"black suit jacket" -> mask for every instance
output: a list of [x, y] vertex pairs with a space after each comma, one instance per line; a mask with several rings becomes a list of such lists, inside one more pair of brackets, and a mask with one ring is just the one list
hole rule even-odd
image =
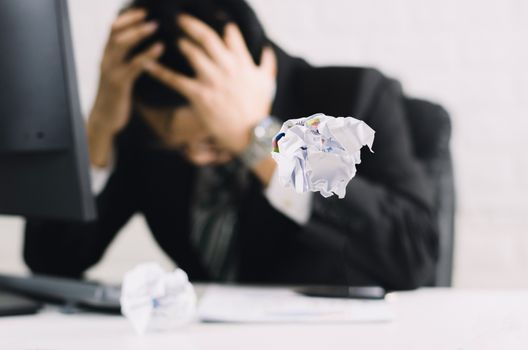
[[[401, 92], [397, 86], [374, 69], [343, 67], [316, 68], [297, 58], [292, 58], [276, 47], [279, 66], [276, 97], [271, 114], [285, 120], [309, 115], [319, 112], [335, 116], [352, 116], [362, 119], [376, 131], [373, 153], [363, 152], [357, 175], [348, 185], [346, 197], [341, 200], [334, 196], [327, 199], [315, 193], [311, 218], [302, 228], [276, 210], [268, 203], [256, 178], [252, 177], [250, 189], [244, 194], [240, 208], [240, 232], [237, 244], [239, 271], [239, 282], [303, 284], [378, 284], [390, 289], [407, 289], [430, 283], [434, 276], [438, 239], [432, 212], [432, 192], [424, 173], [413, 153]], [[195, 280], [208, 281], [209, 277], [189, 239], [190, 225], [190, 204], [195, 168], [176, 153], [146, 146], [153, 137], [147, 135], [138, 117], [118, 138], [116, 167], [103, 191], [97, 198], [99, 217], [96, 222], [86, 224], [31, 220], [27, 220], [24, 253], [25, 260], [33, 272], [76, 277], [100, 260], [105, 250], [121, 228], [137, 212], [143, 213], [156, 240], [164, 251]]]

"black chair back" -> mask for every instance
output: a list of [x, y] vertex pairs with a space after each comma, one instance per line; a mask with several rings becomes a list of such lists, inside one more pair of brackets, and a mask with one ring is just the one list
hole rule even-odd
[[450, 117], [445, 109], [433, 103], [417, 99], [406, 99], [405, 102], [415, 154], [422, 163], [434, 187], [436, 221], [438, 226], [439, 236], [439, 256], [436, 273], [435, 280], [430, 282], [432, 286], [451, 286], [452, 282], [454, 238], [455, 202], [455, 189], [452, 160], [450, 151], [451, 125]]

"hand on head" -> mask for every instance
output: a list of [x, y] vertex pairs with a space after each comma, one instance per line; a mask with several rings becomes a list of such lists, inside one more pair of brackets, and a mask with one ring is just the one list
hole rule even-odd
[[131, 96], [133, 85], [137, 77], [142, 73], [147, 62], [156, 60], [162, 55], [164, 48], [161, 43], [156, 43], [130, 60], [126, 59], [130, 50], [147, 37], [153, 34], [157, 27], [157, 22], [145, 22], [146, 12], [141, 9], [130, 9], [119, 15], [112, 25], [109, 38], [105, 47], [100, 69], [101, 70], [98, 95], [97, 96], [92, 115], [97, 116], [96, 121], [101, 124], [109, 131], [115, 134], [121, 130], [127, 123], [130, 116]]
[[193, 78], [174, 71], [153, 60], [149, 61], [144, 67], [152, 75], [187, 98], [195, 115], [209, 131], [218, 143], [234, 154], [240, 153], [249, 144], [251, 128], [270, 113], [275, 86], [276, 62], [272, 49], [267, 47], [263, 50], [260, 66], [255, 64], [248, 50], [241, 33], [237, 26], [231, 23], [226, 26], [224, 37], [220, 37], [214, 30], [201, 21], [189, 15], [181, 15], [176, 20], [187, 36], [176, 43], [187, 58], [197, 75]]
[[127, 56], [131, 48], [156, 31], [157, 24], [153, 22], [145, 22], [146, 11], [139, 9], [130, 9], [119, 15], [112, 25], [110, 36], [105, 47], [100, 70], [100, 78], [98, 92], [87, 123], [87, 135], [91, 162], [94, 166], [103, 167], [108, 164], [112, 150], [115, 135], [127, 125], [131, 115], [132, 95], [133, 86], [136, 79], [143, 70], [146, 62], [158, 59], [165, 49], [161, 43], [156, 43], [142, 53], [138, 55], [131, 60], [127, 60]]
[[[251, 138], [251, 128], [269, 114], [274, 96], [276, 69], [275, 55], [270, 47], [264, 48], [259, 65], [255, 64], [238, 27], [232, 23], [226, 25], [223, 37], [205, 23], [189, 15], [179, 15], [174, 24], [180, 26], [186, 36], [175, 43], [186, 58], [195, 72], [195, 76], [191, 77], [172, 70], [158, 62], [165, 48], [162, 43], [157, 42], [130, 58], [129, 53], [157, 30], [158, 23], [146, 21], [147, 14], [145, 10], [135, 8], [122, 12], [113, 23], [101, 64], [101, 73], [98, 93], [88, 123], [90, 154], [94, 165], [103, 165], [107, 163], [115, 135], [125, 127], [130, 119], [132, 104], [132, 91], [137, 78], [145, 72], [186, 98], [190, 106], [185, 106], [196, 120], [193, 124], [200, 128], [200, 134], [207, 133], [205, 139], [214, 146], [214, 153], [225, 154], [218, 159], [226, 159], [225, 152], [235, 156], [245, 149]], [[185, 130], [176, 130], [181, 123], [173, 123], [174, 129], [164, 128], [164, 133], [175, 129], [179, 135], [162, 135], [167, 139], [181, 138]], [[184, 146], [188, 147], [202, 140], [194, 140], [195, 134], [189, 133]], [[213, 159], [214, 157], [199, 157], [205, 159]]]

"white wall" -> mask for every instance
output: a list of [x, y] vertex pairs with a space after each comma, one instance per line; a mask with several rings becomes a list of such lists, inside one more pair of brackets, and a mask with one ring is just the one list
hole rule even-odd
[[[453, 149], [455, 160], [458, 190], [458, 215], [455, 284], [462, 287], [528, 287], [528, 166], [528, 158], [524, 153], [528, 145], [525, 134], [528, 130], [528, 49], [528, 2], [521, 0], [432, 0], [428, 1], [412, 0], [251, 0], [272, 38], [291, 53], [300, 55], [319, 65], [334, 64], [375, 66], [402, 81], [406, 90], [410, 94], [438, 101], [449, 109], [454, 123]], [[83, 110], [87, 111], [93, 99], [97, 83], [97, 68], [108, 25], [122, 2], [118, 0], [70, 0]], [[142, 217], [133, 220], [109, 251], [104, 261], [91, 271], [91, 276], [115, 280], [137, 261], [159, 259], [168, 267], [170, 263], [158, 250], [148, 235]], [[1, 237], [0, 252], [0, 268], [5, 271], [24, 271], [19, 254], [21, 220], [0, 218]]]

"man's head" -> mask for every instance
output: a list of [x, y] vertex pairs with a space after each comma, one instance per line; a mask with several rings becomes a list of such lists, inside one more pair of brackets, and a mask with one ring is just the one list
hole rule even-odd
[[[189, 14], [201, 20], [215, 30], [222, 37], [226, 23], [235, 23], [240, 29], [253, 60], [258, 64], [264, 47], [268, 42], [264, 31], [254, 12], [244, 0], [133, 0], [129, 7], [136, 7], [145, 9], [148, 14], [147, 19], [158, 23], [158, 29], [155, 34], [146, 39], [131, 51], [130, 57], [144, 50], [154, 43], [159, 42], [164, 44], [165, 50], [159, 61], [167, 67], [175, 71], [180, 72], [189, 76], [193, 76], [194, 72], [189, 63], [176, 44], [177, 40], [185, 35], [176, 23], [177, 16], [183, 13]], [[187, 104], [186, 98], [156, 79], [145, 73], [138, 78], [134, 86], [133, 95], [135, 101], [150, 107], [171, 108], [179, 107]]]
[[[232, 128], [225, 132], [216, 125], [244, 125], [246, 132], [248, 126], [254, 124], [270, 110], [272, 98], [269, 92], [273, 90], [274, 74], [270, 85], [270, 73], [275, 70], [270, 48], [264, 49], [268, 42], [263, 30], [254, 13], [243, 0], [134, 0], [131, 6], [146, 9], [149, 20], [157, 22], [158, 26], [157, 32], [132, 50], [129, 55], [130, 59], [156, 42], [161, 42], [166, 49], [156, 65], [164, 72], [156, 74], [152, 71], [142, 74], [134, 84], [133, 99], [137, 110], [165, 146], [178, 149], [195, 165], [223, 163], [233, 158], [236, 147], [228, 147], [244, 141], [248, 133]], [[193, 16], [182, 23], [183, 14]], [[193, 99], [190, 95], [203, 95]], [[184, 79], [186, 84], [180, 83]]]

